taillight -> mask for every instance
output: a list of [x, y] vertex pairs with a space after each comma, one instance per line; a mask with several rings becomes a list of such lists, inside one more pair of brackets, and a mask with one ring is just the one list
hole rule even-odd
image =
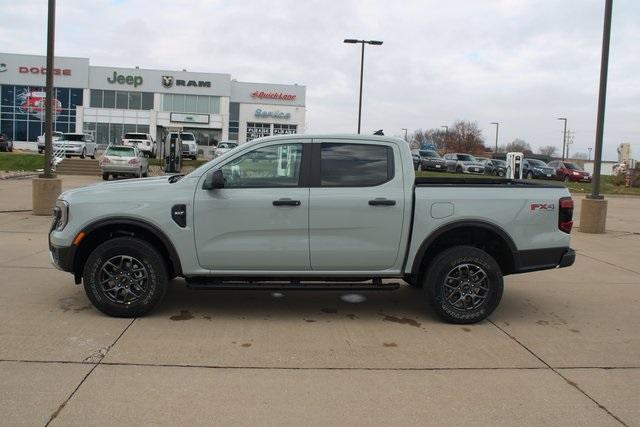
[[130, 159], [128, 163], [131, 164], [136, 164], [140, 163], [140, 160], [137, 158], [132, 158], [134, 159]]
[[558, 229], [566, 233], [570, 233], [572, 228], [573, 222], [573, 214], [574, 202], [571, 197], [564, 197], [559, 200], [559, 210]]

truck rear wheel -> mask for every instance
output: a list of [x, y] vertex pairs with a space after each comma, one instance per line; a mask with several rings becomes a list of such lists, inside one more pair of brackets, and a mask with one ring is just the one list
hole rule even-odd
[[102, 312], [113, 317], [137, 317], [145, 315], [160, 303], [166, 291], [168, 280], [165, 262], [161, 255], [152, 245], [140, 239], [129, 237], [119, 237], [107, 241], [98, 246], [89, 256], [85, 265], [83, 279], [86, 294], [95, 307]]
[[471, 246], [456, 246], [445, 250], [435, 257], [429, 265], [424, 281], [424, 289], [428, 302], [440, 318], [450, 323], [463, 324], [476, 323], [486, 318], [493, 312], [500, 302], [503, 291], [503, 279], [501, 270], [498, 264], [489, 254], [482, 250]]

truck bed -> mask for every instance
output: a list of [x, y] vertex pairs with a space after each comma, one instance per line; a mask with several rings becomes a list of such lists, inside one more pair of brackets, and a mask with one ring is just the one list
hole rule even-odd
[[549, 183], [542, 183], [538, 181], [510, 179], [491, 177], [474, 178], [454, 177], [415, 177], [415, 187], [451, 186], [460, 187], [494, 187], [498, 186], [528, 188], [564, 188], [563, 183], [550, 181]]

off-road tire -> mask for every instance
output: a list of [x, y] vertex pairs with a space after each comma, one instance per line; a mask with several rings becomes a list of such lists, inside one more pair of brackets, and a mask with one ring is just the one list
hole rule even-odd
[[[156, 248], [141, 239], [130, 237], [118, 237], [107, 241], [98, 246], [89, 256], [84, 267], [83, 281], [86, 294], [96, 308], [109, 316], [130, 318], [143, 316], [148, 313], [161, 302], [166, 292], [168, 281], [167, 269], [163, 258]], [[108, 295], [100, 284], [100, 277], [109, 261], [120, 256], [132, 257], [144, 267], [147, 278], [146, 287], [138, 299], [131, 303], [113, 302], [113, 295]]]
[[[456, 246], [447, 249], [438, 254], [429, 264], [427, 273], [424, 277], [424, 283], [423, 290], [430, 306], [441, 319], [449, 323], [460, 324], [469, 324], [478, 322], [486, 318], [493, 312], [500, 302], [503, 291], [503, 279], [501, 270], [498, 264], [489, 254], [482, 250], [471, 246]], [[462, 265], [471, 265], [483, 270], [486, 275], [486, 280], [483, 284], [487, 289], [483, 300], [478, 306], [467, 309], [461, 309], [452, 304], [446, 298], [446, 292], [453, 292], [445, 286], [445, 280], [450, 272]], [[457, 297], [454, 293], [450, 293], [452, 299]]]

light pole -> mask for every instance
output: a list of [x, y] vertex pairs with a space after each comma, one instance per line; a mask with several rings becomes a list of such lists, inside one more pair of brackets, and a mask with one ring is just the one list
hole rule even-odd
[[53, 206], [55, 206], [57, 197], [61, 192], [61, 180], [53, 175], [52, 160], [53, 154], [52, 141], [54, 89], [54, 51], [55, 29], [55, 0], [48, 0], [47, 44], [46, 75], [45, 116], [45, 143], [44, 172], [36, 178], [32, 178], [32, 210], [34, 215], [51, 215]]
[[53, 84], [54, 62], [55, 25], [55, 0], [48, 0], [48, 7], [47, 43], [47, 57], [46, 61], [47, 65], [46, 74], [45, 123], [45, 155], [44, 174], [40, 177], [45, 178], [53, 178], [52, 165], [52, 146], [53, 114], [52, 110], [53, 104]]
[[361, 125], [361, 121], [362, 99], [363, 77], [364, 55], [364, 50], [365, 44], [376, 45], [382, 45], [383, 43], [382, 41], [370, 40], [346, 39], [344, 39], [344, 43], [353, 44], [359, 43], [362, 45], [361, 52], [361, 59], [360, 82], [359, 100], [358, 117], [358, 126], [357, 131], [360, 135]]
[[605, 118], [606, 96], [608, 73], [609, 51], [611, 27], [611, 21], [613, 0], [606, 0], [604, 21], [600, 79], [598, 105], [595, 148], [594, 157], [594, 171], [591, 196], [587, 196], [592, 199], [604, 199], [599, 193], [601, 161], [603, 140], [604, 118]]
[[498, 150], [498, 141], [499, 127], [499, 123], [497, 122], [492, 122], [490, 123], [496, 125], [495, 140], [495, 149], [494, 154], [497, 154]]
[[562, 159], [563, 161], [565, 160], [565, 156], [566, 138], [567, 118], [557, 118], [557, 120], [561, 120], [564, 121], [563, 141], [562, 152]]
[[601, 163], [603, 143], [603, 136], [606, 102], [606, 96], [608, 73], [609, 54], [613, 0], [606, 0], [604, 14], [603, 37], [602, 42], [601, 63], [599, 89], [596, 132], [594, 156], [594, 163], [591, 194], [582, 200], [580, 214], [580, 231], [588, 233], [604, 233], [606, 229], [607, 202], [599, 192], [600, 186], [600, 179]]

